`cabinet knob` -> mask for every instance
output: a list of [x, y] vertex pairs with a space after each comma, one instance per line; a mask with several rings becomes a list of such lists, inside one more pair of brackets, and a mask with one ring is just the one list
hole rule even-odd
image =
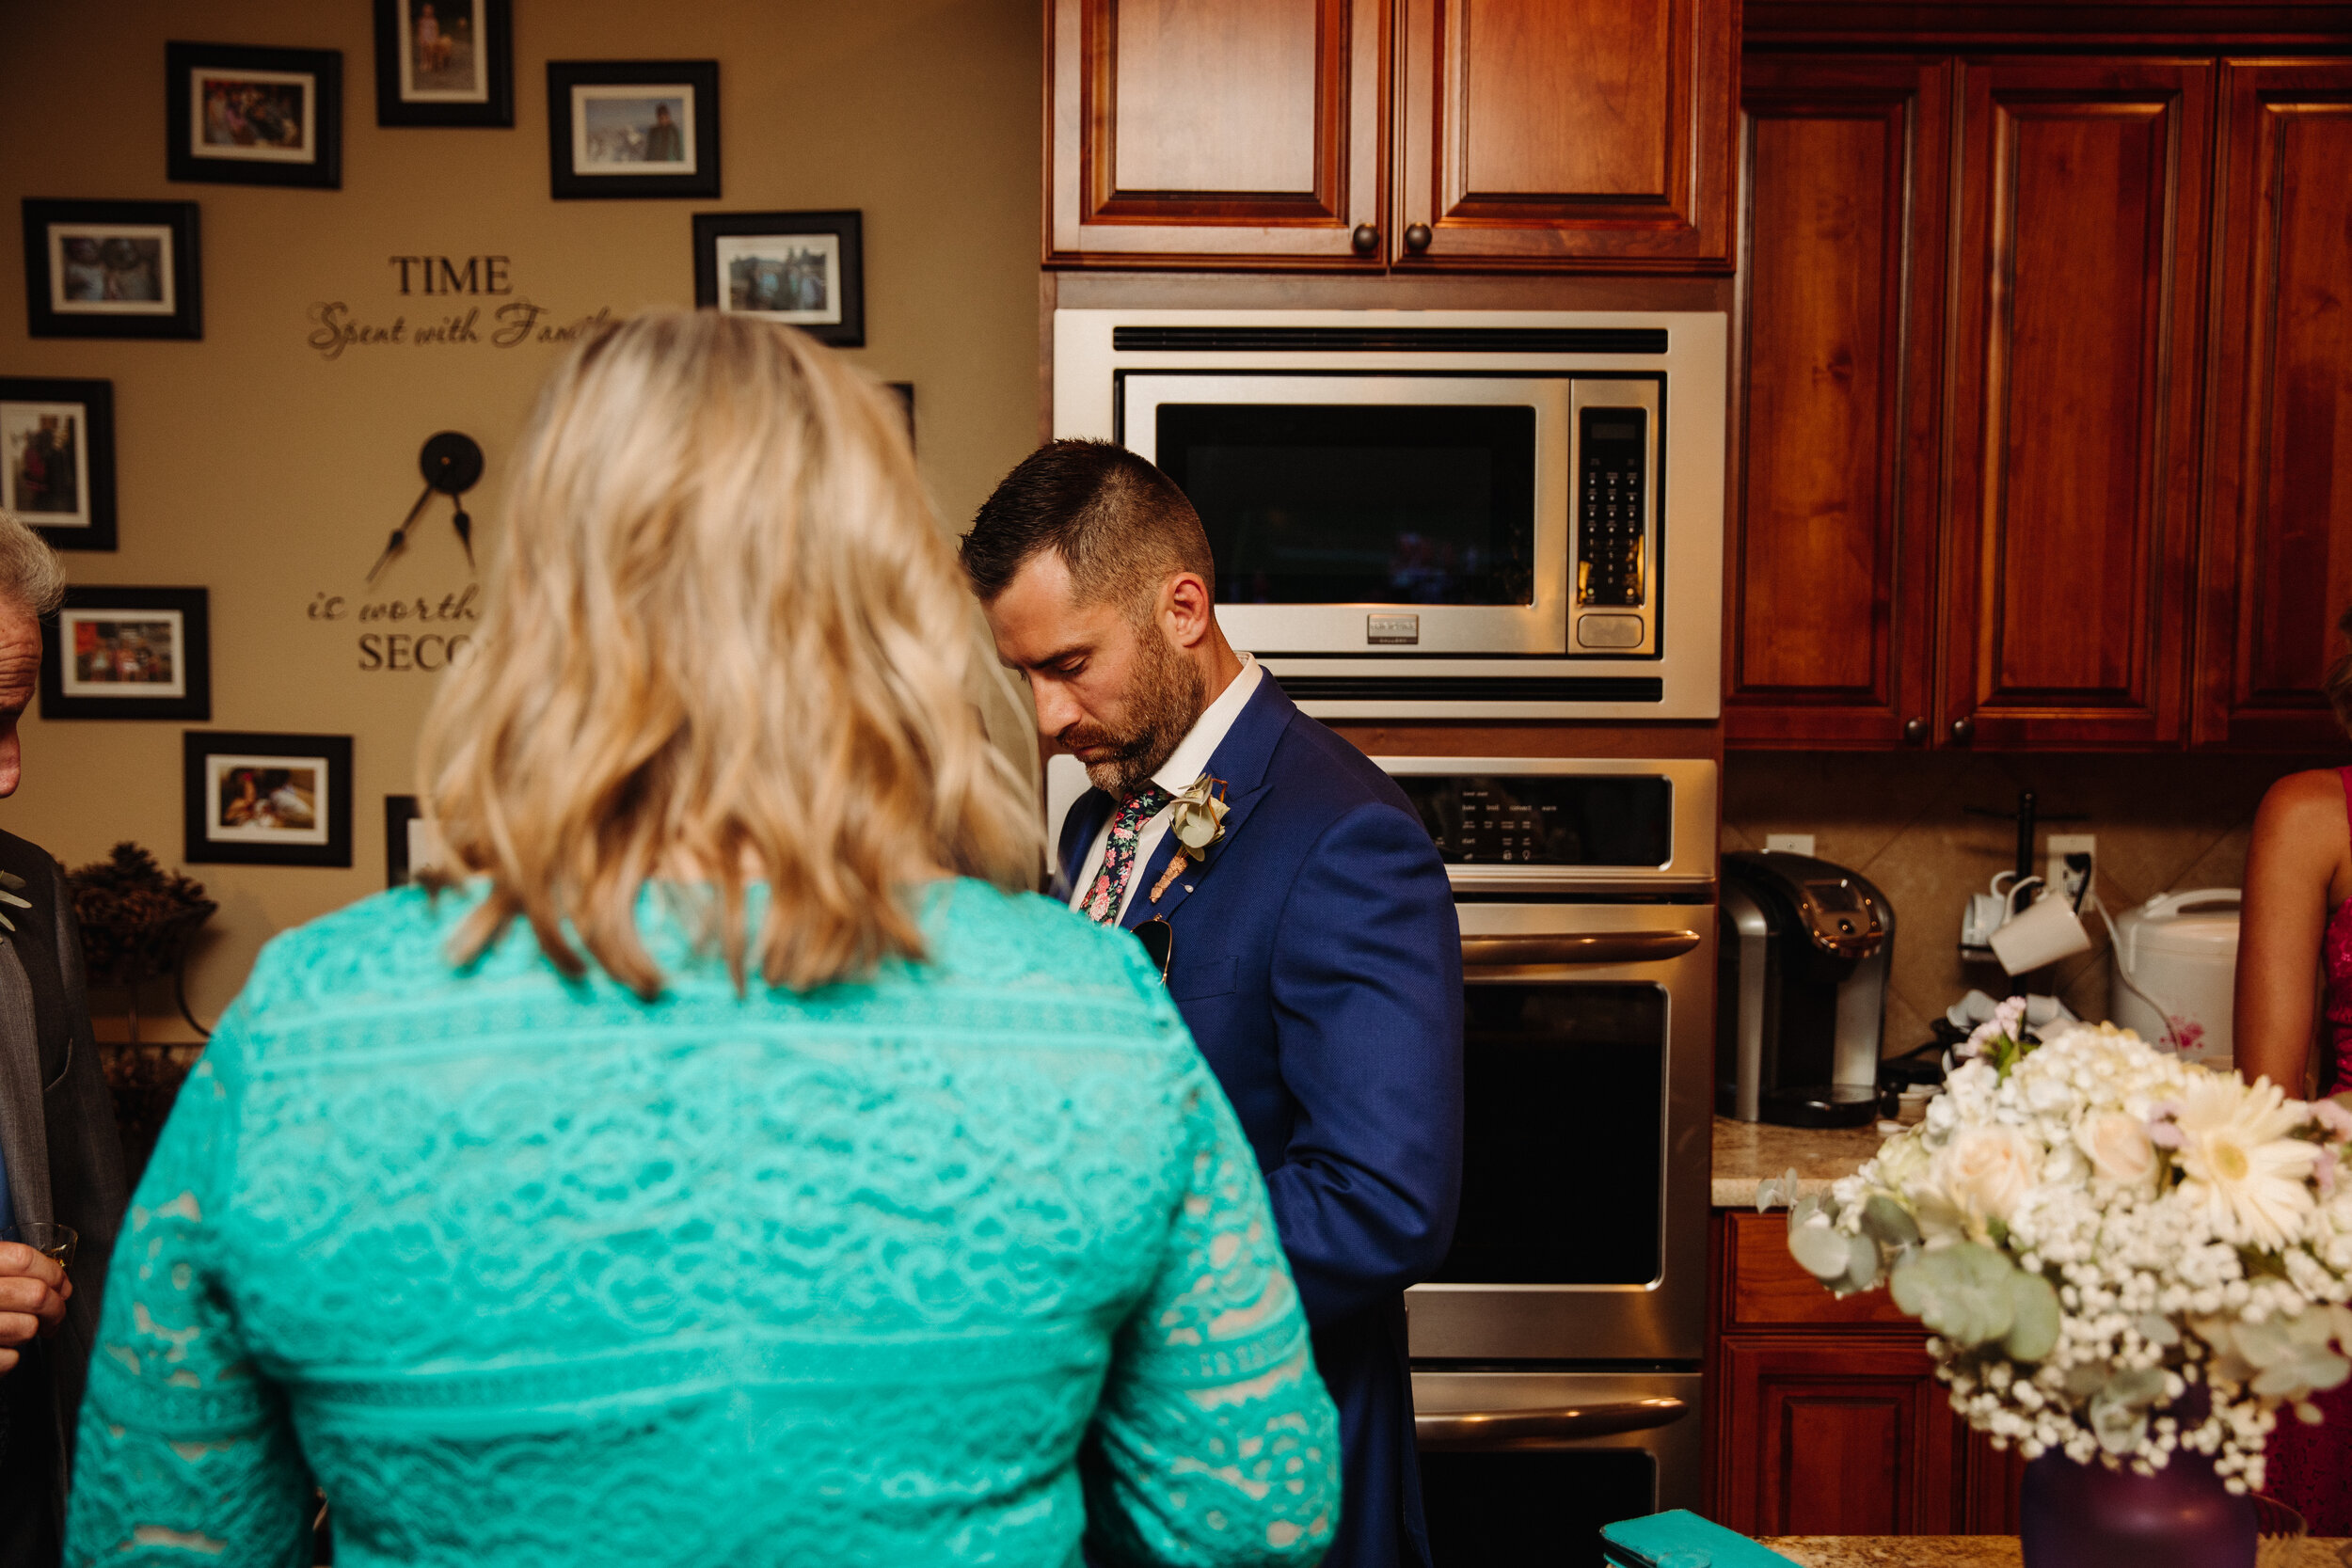
[[1372, 255], [1379, 245], [1379, 231], [1376, 227], [1369, 223], [1362, 223], [1355, 227], [1351, 238], [1354, 250], [1359, 255]]
[[1929, 725], [1925, 718], [1914, 717], [1906, 721], [1901, 731], [1902, 738], [1906, 744], [1916, 745], [1924, 743], [1929, 732]]
[[1966, 745], [1973, 739], [1974, 730], [1973, 718], [1963, 717], [1953, 721], [1950, 726], [1950, 738], [1956, 744]]
[[1432, 241], [1432, 230], [1426, 224], [1415, 223], [1406, 230], [1404, 238], [1406, 250], [1419, 254], [1427, 250]]

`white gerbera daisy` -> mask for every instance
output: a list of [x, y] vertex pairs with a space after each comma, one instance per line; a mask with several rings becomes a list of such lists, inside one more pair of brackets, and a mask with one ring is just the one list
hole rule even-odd
[[2201, 1209], [2213, 1233], [2235, 1243], [2276, 1251], [2301, 1230], [2315, 1203], [2308, 1182], [2318, 1150], [2315, 1145], [2286, 1135], [2310, 1117], [2302, 1103], [2287, 1101], [2281, 1089], [2265, 1079], [2249, 1087], [2233, 1074], [2207, 1073], [2191, 1082], [2175, 1122], [2184, 1137], [2179, 1157], [2185, 1175], [2179, 1196], [2194, 1209]]

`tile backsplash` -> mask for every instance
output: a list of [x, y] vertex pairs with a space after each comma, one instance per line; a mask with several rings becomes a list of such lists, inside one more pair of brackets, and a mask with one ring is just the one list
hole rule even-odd
[[[2252, 816], [2265, 790], [2280, 775], [2304, 768], [2339, 766], [2344, 758], [2196, 755], [1990, 754], [1953, 751], [1920, 752], [1731, 752], [1725, 762], [1722, 847], [1725, 851], [1764, 848], [1767, 833], [1811, 832], [1818, 857], [1865, 874], [1895, 906], [1898, 929], [1886, 1017], [1885, 1052], [1894, 1055], [1929, 1040], [1928, 1022], [1973, 986], [2002, 996], [2008, 980], [1997, 965], [1963, 962], [1957, 939], [1966, 899], [2015, 861], [2016, 832], [2011, 814], [2021, 789], [2033, 789], [2044, 824], [2036, 832], [2035, 868], [2041, 870], [2050, 832], [2097, 836], [2096, 887], [2108, 911], [2118, 912], [2161, 893], [2240, 885]], [[2048, 979], [2075, 1013], [2093, 1021], [2108, 1016], [2107, 933], [2093, 917], [2094, 951], [2055, 966]], [[1970, 814], [1972, 805], [2003, 813], [1999, 817]]]

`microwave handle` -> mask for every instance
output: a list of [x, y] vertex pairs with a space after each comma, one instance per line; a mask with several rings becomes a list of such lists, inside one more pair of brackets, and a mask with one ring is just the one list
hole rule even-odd
[[1583, 1406], [1415, 1415], [1417, 1447], [1428, 1451], [1475, 1451], [1555, 1446], [1571, 1441], [1670, 1426], [1690, 1412], [1687, 1401], [1664, 1396]]
[[1703, 940], [1696, 931], [1683, 930], [1528, 935], [1465, 935], [1461, 940], [1462, 960], [1466, 968], [1577, 964], [1597, 965], [1656, 962], [1679, 957], [1695, 949]]

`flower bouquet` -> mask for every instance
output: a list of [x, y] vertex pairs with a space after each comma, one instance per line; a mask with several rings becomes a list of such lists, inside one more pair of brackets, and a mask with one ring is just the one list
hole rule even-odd
[[2352, 1183], [2340, 1182], [2352, 1115], [2333, 1101], [2296, 1101], [2275, 1085], [2198, 1067], [2110, 1025], [2073, 1025], [2034, 1045], [2012, 1003], [1974, 1035], [1921, 1123], [1891, 1136], [1859, 1173], [1791, 1209], [1790, 1251], [1806, 1270], [1840, 1294], [1888, 1283], [1896, 1304], [1931, 1331], [1928, 1348], [1959, 1412], [1996, 1444], [2152, 1477], [2183, 1450], [2204, 1457], [2232, 1494], [2262, 1489], [2265, 1443], [2283, 1409], [2316, 1422], [2310, 1396], [2352, 1378]]

